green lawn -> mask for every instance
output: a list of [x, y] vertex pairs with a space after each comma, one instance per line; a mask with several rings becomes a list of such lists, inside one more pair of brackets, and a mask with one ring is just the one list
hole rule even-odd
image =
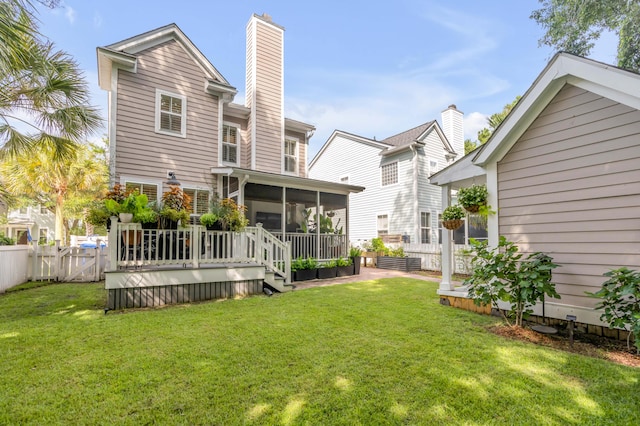
[[0, 296], [0, 424], [204, 424], [227, 425], [252, 424], [284, 425], [479, 424], [556, 424], [623, 425], [640, 424], [640, 370], [516, 341], [507, 341], [484, 330], [498, 319], [439, 305], [435, 283], [399, 278], [302, 290], [286, 294], [170, 307], [162, 309], [103, 313], [106, 293], [100, 284], [59, 284], [16, 291]]

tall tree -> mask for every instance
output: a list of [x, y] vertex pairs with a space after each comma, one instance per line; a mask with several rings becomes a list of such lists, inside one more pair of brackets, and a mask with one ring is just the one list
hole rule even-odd
[[539, 0], [543, 8], [533, 11], [530, 17], [545, 29], [545, 35], [539, 40], [539, 44], [545, 44], [560, 50], [587, 57], [604, 30], [611, 31], [618, 36], [617, 60], [620, 67], [640, 72], [640, 1], [636, 0]]
[[65, 230], [69, 223], [67, 219], [72, 212], [65, 208], [68, 201], [74, 198], [84, 198], [86, 203], [98, 196], [107, 184], [107, 165], [99, 155], [99, 149], [90, 144], [80, 144], [74, 153], [61, 159], [54, 157], [53, 148], [46, 148], [30, 154], [26, 153], [18, 155], [11, 160], [7, 160], [0, 164], [0, 171], [7, 189], [15, 196], [27, 197], [36, 201], [41, 204], [55, 206], [55, 238], [66, 242]]
[[519, 94], [511, 103], [505, 105], [502, 111], [493, 114], [487, 118], [487, 122], [488, 126], [478, 131], [477, 136], [477, 141], [475, 142], [468, 139], [465, 142], [465, 155], [472, 151], [480, 145], [485, 144], [489, 139], [493, 133], [504, 120], [519, 101], [521, 97]]
[[[75, 61], [66, 53], [56, 50], [53, 43], [43, 38], [38, 31], [32, 5], [28, 0], [8, 0], [0, 2], [0, 37], [2, 44], [0, 51], [0, 157], [14, 157], [24, 152], [39, 148], [46, 149], [58, 159], [72, 154], [77, 144], [99, 128], [101, 121], [97, 108], [89, 106], [89, 89]], [[44, 5], [54, 5], [58, 2], [42, 0]]]

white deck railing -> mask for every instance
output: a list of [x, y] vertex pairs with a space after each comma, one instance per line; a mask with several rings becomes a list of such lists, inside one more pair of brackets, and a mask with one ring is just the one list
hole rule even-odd
[[242, 232], [222, 231], [208, 231], [203, 226], [192, 225], [185, 228], [167, 230], [163, 229], [143, 229], [139, 223], [113, 223], [109, 235], [109, 245], [111, 270], [120, 270], [147, 267], [154, 267], [174, 265], [188, 266], [196, 268], [206, 264], [235, 263], [257, 263], [265, 266], [285, 278], [286, 282], [290, 284], [291, 251], [290, 244], [283, 242], [260, 226], [246, 228]]
[[[294, 259], [299, 257], [306, 258], [312, 257], [321, 261], [339, 258], [340, 257], [348, 257], [348, 251], [347, 236], [343, 234], [321, 234], [319, 235], [311, 233], [285, 233], [284, 240], [291, 243], [292, 253]], [[273, 232], [272, 234], [282, 240], [282, 232]]]

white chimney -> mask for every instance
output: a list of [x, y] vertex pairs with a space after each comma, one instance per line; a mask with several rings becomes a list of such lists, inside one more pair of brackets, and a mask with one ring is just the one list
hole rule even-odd
[[461, 111], [457, 110], [456, 105], [452, 104], [445, 110], [441, 112], [442, 125], [443, 131], [447, 139], [456, 153], [456, 161], [464, 156], [464, 134], [463, 119], [464, 115]]

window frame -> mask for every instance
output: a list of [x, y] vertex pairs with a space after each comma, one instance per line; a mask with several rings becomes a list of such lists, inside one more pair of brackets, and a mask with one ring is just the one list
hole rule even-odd
[[[298, 138], [290, 137], [285, 136], [283, 144], [283, 163], [282, 167], [283, 173], [293, 175], [299, 175], [299, 146], [300, 142]], [[287, 154], [287, 153], [287, 142], [295, 142], [295, 155]], [[287, 170], [287, 158], [294, 158], [295, 162], [294, 170]]]
[[[381, 187], [386, 187], [396, 185], [399, 183], [399, 170], [398, 161], [394, 161], [381, 165], [380, 170], [380, 183]], [[385, 168], [395, 166], [395, 173], [393, 171], [388, 174], [389, 177], [393, 177], [395, 175], [395, 181], [391, 182], [385, 183]]]
[[[193, 191], [193, 196], [190, 192], [188, 195], [192, 198], [191, 205], [192, 203], [192, 210], [189, 215], [201, 215], [208, 212], [209, 208], [209, 203], [211, 199], [211, 192], [209, 189], [195, 186], [191, 186], [185, 185], [182, 190], [186, 193], [189, 191]], [[207, 200], [205, 204], [204, 209], [200, 209], [200, 213], [198, 210], [199, 205], [197, 201], [198, 192], [207, 192]]]
[[[376, 233], [378, 237], [389, 234], [389, 214], [385, 212], [383, 213], [378, 213], [376, 216]], [[381, 229], [380, 226], [380, 218], [384, 218], [382, 217], [386, 217], [386, 229]]]
[[[186, 96], [160, 89], [156, 89], [155, 116], [155, 132], [161, 134], [186, 138], [187, 104], [187, 100]], [[167, 96], [181, 100], [181, 111], [180, 115], [181, 119], [181, 128], [180, 132], [177, 132], [161, 128], [161, 117], [163, 112], [161, 109], [161, 102], [162, 96]], [[169, 111], [164, 112], [174, 115], [178, 115]]]
[[[240, 164], [240, 127], [235, 123], [228, 122], [224, 122], [221, 133], [222, 133], [220, 140], [221, 141], [220, 152], [220, 159], [222, 164], [231, 165], [236, 166]], [[225, 146], [233, 146], [236, 151], [235, 155], [236, 161], [234, 162], [224, 159], [224, 150]], [[227, 133], [225, 128], [231, 129], [231, 128], [235, 129], [236, 139], [235, 145], [224, 140]]]
[[[431, 244], [432, 237], [431, 234], [432, 225], [431, 220], [431, 211], [420, 211], [420, 240], [421, 244]], [[427, 217], [427, 226], [424, 226], [423, 219], [423, 218], [426, 213]], [[427, 241], [425, 242], [423, 237], [426, 230]]]

